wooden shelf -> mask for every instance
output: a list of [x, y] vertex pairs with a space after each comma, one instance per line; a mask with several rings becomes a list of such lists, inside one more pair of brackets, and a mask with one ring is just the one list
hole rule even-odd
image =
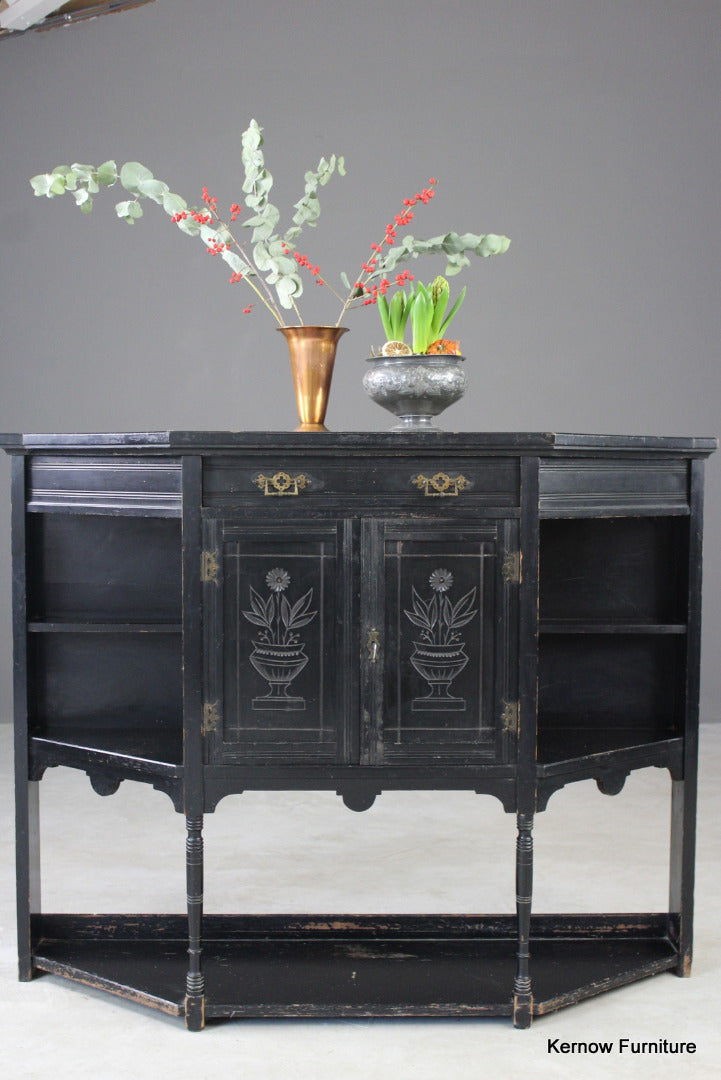
[[657, 764], [653, 757], [666, 754], [669, 749], [681, 744], [681, 738], [669, 734], [667, 738], [659, 738], [657, 732], [649, 727], [646, 733], [636, 726], [612, 729], [580, 724], [574, 726], [553, 724], [550, 720], [540, 718], [537, 741], [537, 763], [547, 769], [555, 766], [566, 769], [570, 763], [582, 764], [601, 755], [610, 756], [621, 759], [624, 755], [641, 756], [643, 765]]
[[111, 621], [105, 622], [89, 620], [39, 620], [29, 622], [27, 628], [29, 633], [66, 633], [131, 634], [153, 633], [178, 634], [182, 633], [182, 624], [178, 622], [145, 622]]
[[99, 728], [88, 725], [63, 725], [62, 729], [47, 728], [42, 735], [33, 736], [30, 742], [32, 758], [47, 764], [62, 764], [86, 769], [89, 764], [113, 764], [135, 770], [141, 766], [145, 772], [152, 766], [156, 770], [170, 770], [175, 776], [183, 761], [182, 722], [179, 717], [176, 729], [154, 729], [149, 725], [132, 728], [120, 726], [113, 728]]
[[[314, 916], [205, 916], [203, 962], [207, 986], [206, 1017], [374, 1017], [511, 1016], [517, 944], [516, 919], [510, 916], [393, 916], [318, 915]], [[67, 916], [41, 915], [34, 957], [36, 968], [83, 982], [175, 1015], [182, 1014], [187, 963], [187, 920], [181, 916]], [[669, 915], [538, 915], [531, 919], [531, 949], [534, 961], [534, 1014], [540, 1015], [599, 993], [678, 966], [678, 955], [669, 937]]]
[[606, 622], [587, 620], [546, 619], [539, 622], [539, 634], [583, 634], [592, 635], [596, 634], [607, 635], [611, 634], [618, 635], [684, 635], [687, 631], [686, 625], [679, 623], [661, 623], [621, 621]]

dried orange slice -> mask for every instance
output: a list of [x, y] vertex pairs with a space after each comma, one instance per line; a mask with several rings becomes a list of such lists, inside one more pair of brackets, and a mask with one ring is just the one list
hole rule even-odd
[[385, 357], [412, 355], [411, 347], [406, 343], [399, 341], [388, 341], [381, 347], [381, 355]]
[[460, 341], [448, 339], [438, 339], [430, 345], [426, 351], [429, 354], [460, 355]]

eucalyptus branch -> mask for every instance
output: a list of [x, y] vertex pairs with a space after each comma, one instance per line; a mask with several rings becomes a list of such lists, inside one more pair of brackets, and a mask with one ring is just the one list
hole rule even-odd
[[[278, 230], [280, 212], [268, 199], [274, 180], [264, 163], [262, 130], [254, 119], [242, 134], [242, 151], [244, 208], [234, 203], [231, 207], [231, 222], [245, 209], [252, 213], [239, 226], [253, 230], [247, 250], [217, 211], [217, 200], [203, 193], [206, 211], [193, 208], [140, 162], [126, 162], [119, 171], [113, 159], [97, 167], [82, 164], [62, 165], [30, 179], [35, 195], [52, 198], [69, 192], [83, 214], [93, 209], [93, 197], [103, 188], [119, 184], [129, 195], [114, 206], [117, 216], [131, 225], [143, 216], [143, 200], [148, 199], [160, 205], [182, 232], [200, 238], [212, 254], [219, 254], [233, 271], [232, 282], [244, 279], [280, 326], [286, 326], [282, 311], [293, 311], [302, 326], [303, 322], [297, 302], [304, 289], [298, 266], [310, 266], [309, 260], [296, 252], [294, 243], [305, 225], [315, 227], [320, 214], [318, 191], [334, 174], [345, 175], [343, 157], [321, 158], [315, 171], [306, 172], [304, 193], [294, 207], [293, 224], [283, 233]], [[403, 209], [386, 228], [382, 240], [371, 245], [371, 254], [352, 284], [344, 273], [340, 278], [348, 293], [341, 295], [315, 267], [311, 271], [319, 283], [325, 285], [342, 305], [336, 326], [340, 325], [348, 310], [377, 302], [391, 284], [387, 277], [399, 264], [423, 255], [445, 255], [448, 277], [470, 265], [470, 253], [483, 257], [507, 251], [510, 242], [505, 236], [448, 233], [426, 240], [407, 236], [396, 244], [397, 229], [408, 224], [414, 215], [411, 208], [419, 202], [426, 203], [435, 195], [433, 178], [426, 189], [403, 201]], [[401, 285], [413, 277], [407, 270], [396, 276], [395, 284]]]

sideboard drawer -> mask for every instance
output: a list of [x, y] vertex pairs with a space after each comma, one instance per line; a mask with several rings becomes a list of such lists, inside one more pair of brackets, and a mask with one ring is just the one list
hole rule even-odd
[[288, 499], [320, 506], [325, 502], [341, 502], [345, 505], [362, 504], [367, 508], [372, 497], [374, 507], [433, 505], [438, 510], [438, 500], [452, 500], [454, 505], [472, 504], [506, 508], [519, 506], [520, 497], [520, 466], [517, 457], [502, 457], [485, 460], [465, 458], [358, 457], [332, 461], [326, 458], [298, 456], [288, 459], [271, 457], [240, 463], [237, 458], [220, 457], [207, 460], [204, 466], [203, 505], [222, 507], [263, 503], [268, 507], [271, 500]]
[[182, 503], [181, 486], [181, 463], [179, 459], [149, 458], [36, 455], [30, 459], [27, 486], [28, 510], [104, 513], [139, 513], [157, 516], [180, 516]]
[[604, 515], [611, 513], [687, 513], [689, 508], [689, 464], [685, 459], [650, 459], [592, 458], [573, 458], [541, 461], [539, 477], [540, 512], [542, 516], [577, 516], [582, 513]]

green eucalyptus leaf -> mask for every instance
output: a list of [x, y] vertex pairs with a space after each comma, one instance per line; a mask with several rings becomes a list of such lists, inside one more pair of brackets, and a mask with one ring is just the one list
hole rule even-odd
[[225, 250], [220, 257], [228, 264], [235, 273], [241, 273], [247, 277], [251, 269], [245, 260], [242, 259], [236, 252], [229, 250]]
[[[286, 246], [284, 241], [280, 237], [276, 236], [268, 243], [266, 245], [269, 254], [275, 258], [285, 257], [285, 252]], [[294, 266], [294, 260], [289, 260], [290, 261]]]
[[216, 231], [216, 237], [219, 242], [223, 244], [228, 244], [232, 243], [233, 239], [232, 235], [225, 226], [219, 226]]
[[87, 214], [91, 212], [93, 207], [93, 198], [89, 196], [80, 206], [80, 212]]
[[320, 215], [320, 205], [316, 193], [312, 191], [307, 193], [303, 200], [296, 204], [296, 211], [292, 219], [295, 224], [302, 225], [307, 224], [314, 227]]
[[254, 119], [251, 119], [249, 126], [243, 133], [241, 139], [241, 143], [243, 152], [252, 155], [263, 145], [262, 129]]
[[324, 186], [330, 179], [334, 172], [336, 167], [336, 156], [332, 154], [329, 161], [322, 157], [316, 171], [316, 178], [319, 185]]
[[276, 207], [272, 204], [266, 203], [263, 212], [256, 217], [256, 222], [252, 237], [253, 242], [268, 240], [274, 236], [276, 226], [280, 217], [280, 213]]
[[180, 218], [176, 223], [178, 228], [183, 232], [191, 236], [197, 236], [200, 234], [201, 226], [191, 216], [186, 218]]
[[347, 275], [345, 272], [340, 272], [340, 278], [341, 282], [346, 289], [351, 290], [351, 284]]
[[52, 177], [50, 187], [50, 193], [54, 195], [64, 194], [66, 187], [65, 177], [61, 175], [56, 175]]
[[123, 219], [132, 225], [135, 219], [140, 218], [143, 213], [142, 206], [134, 200], [128, 200], [117, 203], [115, 208], [117, 216]]
[[93, 178], [95, 173], [95, 170], [93, 166], [84, 164], [74, 163], [68, 171], [73, 171], [80, 180], [86, 182]]
[[90, 194], [86, 188], [81, 188], [74, 191], [73, 194], [75, 199], [76, 205], [81, 206], [85, 203], [90, 199]]
[[180, 196], [169, 191], [162, 195], [162, 204], [165, 211], [170, 215], [175, 215], [187, 210], [187, 202]]
[[289, 309], [293, 306], [292, 301], [295, 297], [299, 297], [302, 293], [303, 287], [300, 277], [296, 274], [283, 275], [275, 285], [276, 292], [281, 306], [285, 309]]
[[303, 197], [294, 205], [295, 213], [292, 220], [296, 225], [301, 226], [306, 224], [314, 227], [320, 215], [320, 205], [318, 201], [317, 192], [319, 186], [325, 186], [337, 168], [340, 175], [345, 175], [342, 158], [336, 158], [336, 155], [331, 155], [330, 161], [322, 156], [315, 172], [309, 171], [305, 173], [305, 189]]
[[51, 174], [40, 174], [30, 178], [30, 183], [36, 197], [45, 196], [51, 198], [52, 194], [51, 188], [53, 182], [53, 178]]
[[200, 236], [204, 243], [209, 246], [218, 238], [218, 233], [216, 229], [206, 224], [200, 225]]
[[[281, 240], [275, 239], [270, 243], [262, 241], [256, 243], [253, 249], [253, 260], [258, 270], [262, 273], [270, 273], [276, 276], [284, 276], [291, 272], [295, 278], [297, 274], [295, 261], [284, 254]], [[275, 278], [270, 284], [275, 284]]]
[[470, 260], [465, 254], [461, 253], [448, 255], [445, 270], [446, 275], [451, 276], [458, 274], [461, 270], [470, 265]]
[[272, 268], [272, 259], [264, 242], [257, 242], [253, 249], [253, 260], [258, 270], [263, 273]]
[[285, 276], [297, 273], [297, 266], [295, 260], [284, 255], [275, 257], [274, 261], [280, 275]]
[[110, 160], [100, 165], [96, 172], [96, 178], [99, 184], [106, 186], [112, 186], [116, 181], [118, 177], [116, 161]]
[[504, 253], [508, 250], [511, 241], [508, 237], [492, 234], [488, 234], [481, 238], [481, 243], [479, 246], [483, 249], [479, 253], [484, 256]]
[[140, 194], [140, 184], [144, 181], [148, 181], [153, 179], [153, 174], [145, 166], [138, 162], [127, 162], [122, 167], [120, 173], [120, 180], [121, 184], [125, 189], [133, 194]]
[[169, 193], [169, 188], [167, 184], [159, 180], [153, 178], [146, 180], [140, 180], [138, 184], [138, 190], [140, 194], [149, 198], [162, 206], [163, 200], [165, 194]]

